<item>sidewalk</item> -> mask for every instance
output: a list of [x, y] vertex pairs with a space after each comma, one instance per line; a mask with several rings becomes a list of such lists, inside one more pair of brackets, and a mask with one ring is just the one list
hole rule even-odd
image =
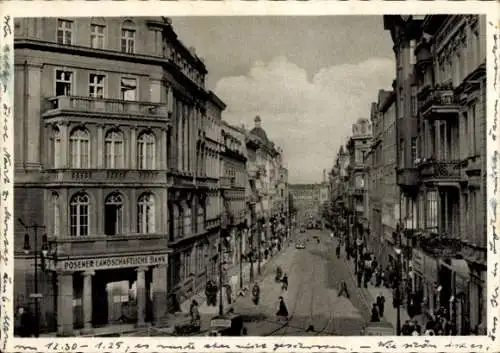
[[[362, 297], [363, 297], [367, 308], [371, 309], [372, 306], [376, 301], [377, 296], [382, 295], [385, 297], [384, 315], [382, 320], [391, 323], [396, 331], [397, 327], [397, 308], [393, 308], [393, 292], [390, 288], [382, 287], [377, 287], [368, 282], [367, 288], [361, 287], [362, 288], [356, 287], [363, 293]], [[355, 268], [354, 262], [352, 259], [346, 260], [345, 251], [342, 251], [342, 258], [350, 269], [350, 272], [355, 283], [357, 283], [355, 272], [354, 274]], [[400, 307], [400, 320], [401, 326], [408, 320], [412, 320], [403, 306]], [[416, 320], [423, 330], [425, 329], [426, 320], [424, 315], [417, 315], [412, 319]], [[335, 239], [335, 246], [337, 245], [338, 239]]]

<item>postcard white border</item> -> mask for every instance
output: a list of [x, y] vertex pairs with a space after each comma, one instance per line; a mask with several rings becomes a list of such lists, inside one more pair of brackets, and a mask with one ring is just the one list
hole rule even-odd
[[[0, 36], [2, 52], [10, 47], [10, 54], [1, 60], [3, 70], [7, 62], [11, 63], [9, 77], [2, 76], [0, 100], [2, 115], [1, 130], [8, 129], [8, 136], [5, 140], [0, 135], [0, 172], [0, 226], [2, 237], [0, 244], [2, 257], [0, 262], [2, 299], [0, 316], [0, 350], [8, 352], [168, 352], [242, 352], [249, 351], [298, 352], [302, 351], [351, 352], [395, 351], [400, 352], [447, 352], [500, 351], [498, 326], [500, 293], [499, 273], [493, 272], [498, 265], [499, 255], [492, 252], [494, 245], [498, 243], [494, 233], [500, 228], [500, 223], [496, 216], [496, 203], [500, 194], [499, 190], [493, 195], [493, 179], [497, 179], [498, 164], [494, 162], [500, 137], [497, 119], [500, 111], [500, 49], [498, 6], [496, 1], [487, 2], [481, 1], [454, 2], [446, 1], [423, 2], [411, 1], [362, 1], [310, 1], [306, 2], [276, 1], [178, 1], [130, 1], [111, 1], [92, 2], [82, 1], [11, 1], [1, 3], [2, 25]], [[227, 337], [215, 339], [211, 337], [191, 337], [91, 338], [47, 338], [29, 339], [13, 338], [13, 242], [13, 177], [14, 163], [6, 164], [6, 158], [13, 155], [13, 21], [13, 17], [58, 16], [86, 17], [98, 14], [102, 16], [153, 16], [160, 13], [170, 16], [217, 15], [221, 16], [248, 15], [331, 15], [433, 14], [442, 13], [487, 14], [487, 75], [488, 79], [487, 112], [487, 131], [497, 136], [495, 142], [490, 133], [487, 138], [487, 161], [488, 179], [487, 188], [488, 236], [488, 336], [447, 337], [375, 337], [371, 336], [355, 337]], [[238, 348], [247, 344], [248, 348]], [[249, 347], [258, 344], [262, 346]]]

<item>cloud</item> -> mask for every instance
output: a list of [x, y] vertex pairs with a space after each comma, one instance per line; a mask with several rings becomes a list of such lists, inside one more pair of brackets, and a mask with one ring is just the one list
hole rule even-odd
[[259, 115], [262, 119], [262, 126], [270, 139], [283, 148], [291, 182], [312, 182], [322, 180], [322, 170], [331, 168], [338, 149], [350, 136], [353, 123], [360, 117], [369, 118], [371, 102], [376, 101], [379, 89], [390, 89], [394, 75], [394, 62], [387, 58], [373, 58], [354, 64], [345, 64], [322, 68], [309, 79], [305, 70], [283, 57], [277, 57], [269, 62], [256, 62], [245, 76], [222, 77], [216, 84], [215, 92], [228, 106], [223, 115], [224, 120], [236, 125], [244, 124], [248, 128], [252, 128], [254, 116]]

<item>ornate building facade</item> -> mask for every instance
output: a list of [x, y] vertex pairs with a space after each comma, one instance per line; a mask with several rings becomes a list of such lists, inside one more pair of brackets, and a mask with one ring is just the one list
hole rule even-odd
[[[205, 91], [206, 67], [194, 51], [181, 43], [167, 18], [117, 18], [48, 18], [16, 19], [15, 26], [15, 131], [16, 135], [15, 212], [20, 220], [15, 229], [16, 271], [15, 301], [18, 306], [34, 306], [35, 280], [38, 284], [40, 325], [43, 330], [65, 335], [92, 331], [93, 327], [131, 321], [141, 326], [148, 322], [159, 323], [186, 298], [203, 285], [210, 273], [220, 226], [220, 193], [218, 184], [221, 141], [218, 121], [225, 105], [214, 95]], [[42, 257], [39, 278], [33, 278], [34, 253]]]
[[[426, 311], [434, 312], [440, 307], [446, 307], [459, 333], [467, 334], [473, 331], [485, 332], [486, 275], [486, 76], [485, 71], [486, 49], [486, 17], [474, 15], [469, 16], [433, 16], [402, 18], [398, 16], [386, 16], [385, 25], [391, 32], [395, 45], [396, 58], [404, 48], [408, 62], [408, 75], [412, 83], [411, 104], [405, 107], [415, 123], [405, 131], [410, 131], [411, 143], [405, 142], [398, 149], [398, 183], [402, 189], [411, 191], [411, 202], [402, 197], [401, 210], [401, 219], [406, 230], [401, 243], [413, 249], [408, 256], [413, 276], [410, 289], [415, 292], [423, 303]], [[402, 110], [402, 103], [398, 102], [398, 110]], [[405, 138], [400, 133], [398, 124], [398, 137]]]

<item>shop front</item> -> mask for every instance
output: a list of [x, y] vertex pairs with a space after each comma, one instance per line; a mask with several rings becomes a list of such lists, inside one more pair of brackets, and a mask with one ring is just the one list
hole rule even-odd
[[423, 311], [431, 315], [433, 315], [439, 301], [438, 292], [439, 294], [438, 277], [438, 264], [437, 260], [418, 249], [413, 249], [412, 252], [412, 262], [411, 260], [413, 285], [412, 285], [417, 303], [421, 303], [421, 307]]
[[57, 292], [57, 333], [61, 336], [74, 336], [74, 330], [82, 328], [82, 333], [91, 333], [94, 328], [112, 324], [131, 323], [141, 326], [148, 322], [161, 320], [166, 314], [167, 302], [167, 275], [168, 253], [153, 253], [122, 256], [106, 256], [51, 260], [50, 270], [56, 274]]

